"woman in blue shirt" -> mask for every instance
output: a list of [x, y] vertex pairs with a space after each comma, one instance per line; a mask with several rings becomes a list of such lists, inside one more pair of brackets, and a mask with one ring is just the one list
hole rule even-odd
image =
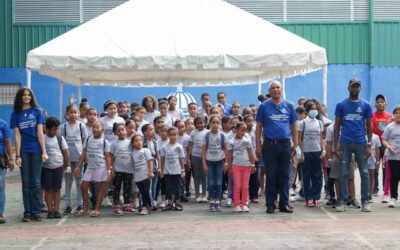
[[24, 213], [22, 221], [25, 222], [29, 222], [30, 220], [41, 221], [42, 217], [40, 216], [41, 208], [41, 198], [40, 194], [41, 186], [41, 171], [43, 162], [48, 158], [46, 153], [43, 132], [43, 125], [45, 122], [41, 109], [39, 109], [33, 93], [29, 88], [21, 88], [17, 93], [14, 102], [14, 111], [11, 116], [10, 128], [14, 130], [15, 138], [16, 165], [21, 166], [21, 176], [23, 193]]
[[5, 190], [5, 181], [7, 169], [8, 167], [12, 171], [14, 167], [12, 156], [12, 146], [10, 136], [10, 131], [8, 125], [5, 121], [0, 119], [0, 224], [5, 223], [4, 214], [5, 201], [6, 197]]

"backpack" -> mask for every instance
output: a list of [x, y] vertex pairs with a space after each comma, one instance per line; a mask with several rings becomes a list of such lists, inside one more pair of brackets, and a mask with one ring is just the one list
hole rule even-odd
[[62, 136], [57, 134], [57, 137], [56, 135], [58, 143], [60, 151], [61, 151], [61, 154], [63, 152], [62, 143]]
[[[105, 154], [105, 150], [106, 142], [104, 136], [103, 138], [103, 151]], [[88, 147], [89, 138], [92, 136], [88, 136], [86, 140], [86, 150]]]
[[[224, 150], [225, 142], [225, 136], [221, 133], [219, 131], [220, 137], [220, 141], [221, 149]], [[209, 140], [211, 131], [210, 131], [208, 132], [207, 132], [205, 136], [206, 144], [206, 149], [208, 149], [209, 145]]]
[[[81, 140], [83, 140], [82, 124], [80, 121], [79, 125]], [[64, 130], [64, 137], [67, 138], [67, 132], [66, 132], [67, 130], [66, 125], [68, 124], [64, 124], [63, 128]], [[83, 141], [82, 142], [83, 144]]]

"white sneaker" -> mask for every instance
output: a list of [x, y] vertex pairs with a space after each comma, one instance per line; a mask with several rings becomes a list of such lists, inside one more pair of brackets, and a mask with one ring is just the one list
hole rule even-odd
[[109, 207], [113, 206], [113, 205], [110, 200], [109, 197], [105, 197], [102, 201], [102, 204], [100, 204], [104, 207]]
[[205, 203], [209, 202], [208, 201], [207, 197], [203, 197], [201, 200], [201, 202]]
[[289, 190], [289, 195], [292, 196], [296, 196], [296, 192], [291, 188]]
[[226, 207], [232, 207], [232, 199], [230, 198], [228, 198], [226, 202]]
[[243, 206], [242, 209], [243, 212], [249, 212], [250, 210], [248, 206]]
[[161, 209], [165, 208], [166, 204], [166, 202], [165, 201], [161, 201], [160, 206], [159, 204], [158, 208]]
[[239, 205], [235, 207], [235, 212], [239, 213], [243, 211], [241, 207]]
[[391, 198], [387, 195], [384, 195], [382, 199], [382, 203], [389, 203], [390, 199]]
[[201, 198], [200, 196], [196, 198], [196, 202], [199, 203], [203, 202], [202, 201], [202, 196]]
[[148, 213], [148, 209], [145, 207], [143, 207], [139, 214], [142, 215], [147, 215]]
[[393, 198], [391, 198], [391, 200], [389, 202], [389, 207], [391, 208], [395, 208], [396, 207], [397, 199]]
[[305, 201], [304, 197], [303, 197], [298, 194], [295, 196], [295, 201]]
[[289, 201], [293, 203], [296, 202], [296, 197], [294, 196], [290, 196], [289, 199]]

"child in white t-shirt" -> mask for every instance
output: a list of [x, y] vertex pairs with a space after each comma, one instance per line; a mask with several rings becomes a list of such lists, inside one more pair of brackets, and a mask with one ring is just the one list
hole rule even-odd
[[80, 158], [75, 171], [75, 175], [80, 175], [81, 167], [86, 160], [87, 164], [87, 168], [84, 174], [81, 186], [81, 189], [83, 197], [83, 209], [77, 212], [77, 215], [88, 215], [89, 203], [89, 186], [92, 181], [96, 183], [96, 205], [95, 210], [90, 213], [90, 217], [97, 217], [102, 213], [100, 212], [102, 199], [104, 195], [104, 184], [112, 179], [112, 170], [110, 154], [110, 144], [103, 136], [103, 127], [100, 122], [96, 122], [92, 127], [93, 137], [88, 137], [85, 142], [83, 152]]
[[169, 143], [162, 146], [160, 151], [161, 161], [161, 171], [160, 178], [165, 179], [166, 197], [168, 204], [162, 209], [165, 211], [174, 209], [177, 211], [182, 211], [183, 209], [180, 200], [180, 188], [181, 178], [184, 178], [185, 172], [183, 161], [185, 156], [184, 151], [182, 146], [176, 142], [178, 131], [176, 127], [172, 127], [168, 129], [168, 133]]
[[184, 161], [185, 173], [185, 178], [182, 178], [181, 189], [181, 201], [183, 202], [187, 202], [189, 197], [190, 197], [189, 193], [189, 189], [191, 177], [191, 173], [187, 173], [189, 172], [188, 166], [187, 168], [188, 147], [190, 136], [185, 133], [185, 124], [183, 120], [177, 120], [174, 125], [178, 130], [177, 144], [178, 142], [183, 147], [185, 155]]

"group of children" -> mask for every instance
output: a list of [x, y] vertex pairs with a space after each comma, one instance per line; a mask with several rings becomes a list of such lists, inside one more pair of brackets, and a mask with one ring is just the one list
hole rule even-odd
[[[196, 202], [209, 204], [208, 209], [211, 213], [222, 211], [221, 200], [226, 198], [226, 207], [234, 206], [234, 212], [250, 212], [249, 201], [257, 204], [259, 194], [265, 191], [263, 159], [256, 159], [254, 118], [257, 112], [255, 104], [244, 108], [237, 102], [233, 103], [231, 113], [227, 114], [222, 105], [212, 106], [209, 94], [203, 94], [201, 108], [195, 103], [188, 104], [188, 118], [178, 107], [175, 95], [157, 100], [151, 96], [144, 97], [141, 105], [109, 100], [104, 105], [104, 113], [100, 114], [84, 99], [78, 107], [72, 104], [67, 107], [65, 117], [68, 122], [60, 127], [60, 123], [54, 116], [46, 120], [46, 149], [49, 159], [44, 165], [42, 180], [48, 212], [48, 218], [61, 218], [59, 211], [61, 183], [65, 171], [65, 194], [66, 206], [64, 214], [72, 213], [71, 190], [73, 179], [77, 188], [77, 204], [76, 215], [98, 217], [101, 212], [101, 206], [111, 195], [114, 215], [136, 212], [144, 216], [154, 209], [183, 211], [182, 202], [187, 202], [191, 195], [191, 179], [193, 179]], [[333, 152], [333, 123], [327, 119], [322, 105], [315, 98], [302, 101], [296, 111], [299, 118], [299, 146], [292, 160], [293, 166], [290, 183], [296, 191], [296, 179], [300, 179], [302, 184], [297, 199], [304, 199], [307, 207], [321, 206], [321, 193], [325, 176], [325, 189], [330, 198], [328, 205], [335, 205], [335, 186], [338, 192], [338, 169], [333, 170], [332, 166], [339, 163]], [[394, 110], [394, 122], [388, 127], [383, 136], [383, 143], [387, 148], [387, 157], [392, 173], [392, 198], [397, 200], [397, 186], [400, 176], [395, 166], [400, 162], [398, 146], [400, 135], [400, 107]], [[373, 171], [380, 160], [377, 148], [381, 144], [375, 137], [372, 149], [373, 155], [368, 161]], [[352, 205], [357, 206], [355, 196], [354, 177], [348, 181]], [[90, 201], [94, 210], [89, 214]], [[291, 202], [297, 200], [293, 195]]]

